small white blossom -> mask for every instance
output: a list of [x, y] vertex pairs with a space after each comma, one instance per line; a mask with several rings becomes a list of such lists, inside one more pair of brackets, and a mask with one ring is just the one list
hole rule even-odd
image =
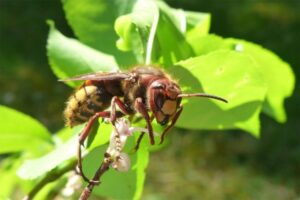
[[122, 152], [115, 160], [112, 164], [112, 167], [117, 170], [121, 172], [126, 172], [130, 169], [131, 165], [131, 162], [129, 157], [128, 154]]
[[129, 126], [131, 125], [128, 119], [124, 118], [120, 118], [118, 119], [117, 119], [115, 124], [115, 128], [112, 132], [110, 139], [109, 147], [108, 148], [106, 152], [110, 155], [110, 159], [114, 160], [113, 161], [111, 166], [115, 169], [122, 172], [125, 172], [129, 170], [131, 164], [129, 156], [125, 153], [124, 154], [123, 149], [126, 143], [128, 137], [133, 135], [133, 132], [149, 132], [148, 129], [137, 127], [133, 127]]
[[132, 132], [130, 130], [130, 123], [127, 119], [123, 118], [120, 119], [118, 119], [115, 124], [115, 130], [113, 130], [111, 135], [110, 140], [109, 146], [107, 150], [107, 153], [114, 159], [119, 156], [120, 153], [123, 149], [126, 143], [128, 136], [132, 136]]
[[70, 175], [69, 173], [68, 180], [65, 187], [63, 188], [62, 193], [61, 191], [62, 196], [67, 197], [71, 197], [75, 192], [77, 190], [81, 187], [82, 182], [81, 181], [81, 176], [80, 176], [77, 174], [73, 172]]

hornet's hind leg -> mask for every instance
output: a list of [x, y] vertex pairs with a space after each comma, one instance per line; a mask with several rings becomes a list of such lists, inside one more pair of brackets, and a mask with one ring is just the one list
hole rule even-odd
[[80, 134], [79, 137], [77, 151], [77, 171], [80, 176], [87, 182], [91, 182], [89, 178], [87, 178], [83, 172], [82, 161], [81, 147], [86, 139], [90, 133], [92, 127], [95, 121], [100, 117], [105, 118], [109, 118], [110, 116], [110, 112], [105, 112], [98, 112], [90, 118], [85, 127]]
[[[110, 111], [106, 111], [98, 112], [91, 117], [87, 123], [86, 127], [84, 128], [79, 137], [79, 142], [77, 150], [78, 163], [77, 165], [78, 169], [78, 173], [82, 176], [84, 180], [90, 183], [96, 184], [99, 182], [97, 181], [91, 180], [85, 176], [84, 171], [83, 173], [82, 160], [81, 147], [88, 136], [94, 123], [99, 117], [104, 118], [109, 118], [115, 129], [116, 130], [115, 126], [115, 122], [117, 118], [123, 117], [125, 115], [129, 114], [129, 111], [127, 110], [125, 105], [118, 97], [114, 96], [111, 101], [111, 113]], [[116, 111], [116, 106], [117, 104], [121, 111]]]

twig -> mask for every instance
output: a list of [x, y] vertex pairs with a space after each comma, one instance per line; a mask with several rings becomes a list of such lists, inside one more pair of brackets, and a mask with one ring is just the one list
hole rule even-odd
[[81, 194], [79, 200], [88, 200], [88, 199], [90, 196], [95, 185], [101, 184], [100, 183], [100, 179], [103, 174], [109, 169], [109, 167], [113, 161], [110, 156], [110, 155], [106, 153], [105, 156], [104, 160], [101, 164], [101, 165], [96, 172], [91, 182], [85, 188]]

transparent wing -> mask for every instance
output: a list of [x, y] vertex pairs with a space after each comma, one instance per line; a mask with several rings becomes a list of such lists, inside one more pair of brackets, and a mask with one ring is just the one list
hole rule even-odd
[[58, 80], [63, 82], [72, 81], [90, 80], [98, 81], [103, 80], [117, 80], [128, 79], [132, 77], [134, 75], [131, 73], [117, 72], [107, 73], [103, 73], [99, 72], [97, 73], [93, 73], [85, 74], [69, 78]]

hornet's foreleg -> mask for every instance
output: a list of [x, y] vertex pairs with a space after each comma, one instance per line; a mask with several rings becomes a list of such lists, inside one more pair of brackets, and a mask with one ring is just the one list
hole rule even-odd
[[[154, 138], [153, 129], [151, 124], [151, 120], [146, 107], [143, 103], [142, 100], [142, 98], [138, 97], [140, 98], [136, 98], [134, 105], [135, 109], [141, 114], [146, 121], [147, 125], [147, 128], [149, 132], [149, 136], [151, 145], [153, 145], [155, 143]], [[141, 137], [140, 141], [142, 139]]]
[[172, 119], [171, 124], [166, 127], [161, 136], [160, 140], [160, 144], [162, 144], [164, 140], [164, 138], [166, 134], [169, 130], [170, 129], [174, 126], [181, 113], [182, 113], [183, 107], [179, 107], [178, 111], [177, 111]]

